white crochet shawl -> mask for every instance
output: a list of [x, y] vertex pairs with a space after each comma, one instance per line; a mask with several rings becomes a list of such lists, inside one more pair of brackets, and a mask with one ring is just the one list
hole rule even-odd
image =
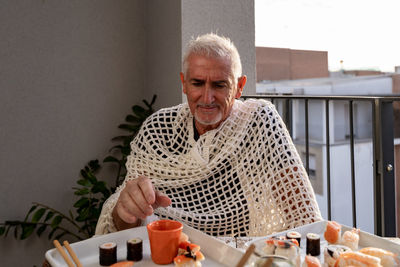
[[[132, 151], [126, 165], [128, 173], [125, 181], [144, 175], [150, 178], [157, 189], [167, 194], [172, 200], [172, 205], [166, 208], [158, 208], [155, 212], [160, 218], [172, 218], [212, 235], [227, 236], [261, 236], [317, 221], [322, 219], [314, 193], [296, 149], [282, 120], [273, 105], [269, 101], [249, 99], [243, 102], [236, 99], [229, 117], [216, 129], [206, 132], [195, 142], [193, 126], [193, 117], [187, 104], [183, 104], [158, 111], [148, 118], [131, 144]], [[125, 183], [123, 183], [105, 203], [97, 225], [96, 234], [103, 234], [116, 231], [111, 214]]]

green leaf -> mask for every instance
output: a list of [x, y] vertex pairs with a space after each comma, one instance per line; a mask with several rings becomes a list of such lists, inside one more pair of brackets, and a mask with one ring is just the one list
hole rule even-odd
[[113, 162], [120, 163], [118, 159], [112, 156], [108, 156], [102, 161], [105, 162]]
[[88, 208], [83, 208], [80, 212], [78, 218], [77, 216], [76, 221], [80, 222], [84, 221], [88, 218], [90, 209]]
[[92, 171], [93, 172], [95, 172], [100, 169], [101, 166], [99, 164], [99, 160], [95, 159], [97, 160], [91, 160], [88, 164], [88, 165]]
[[97, 183], [92, 187], [91, 192], [94, 194], [101, 192], [104, 192], [106, 189], [107, 191], [105, 182], [101, 181]]
[[19, 231], [18, 232], [19, 227], [17, 226], [15, 226], [14, 231], [14, 238], [17, 239], [18, 239], [18, 235]]
[[130, 137], [130, 135], [128, 136], [117, 136], [111, 139], [113, 141], [118, 142], [116, 141], [121, 142], [125, 140], [125, 139]]
[[141, 118], [145, 115], [146, 111], [144, 108], [138, 105], [134, 105], [132, 108], [133, 113], [138, 117]]
[[157, 96], [158, 95], [154, 94], [150, 105], [151, 106], [154, 104], [157, 98]]
[[57, 216], [53, 219], [51, 223], [51, 227], [54, 228], [59, 227], [57, 226], [61, 223], [62, 219], [62, 216], [59, 215]]
[[5, 227], [0, 227], [0, 236], [4, 234], [6, 229]]
[[88, 179], [89, 179], [88, 171], [87, 171], [83, 169], [80, 171], [80, 174], [83, 178]]
[[24, 221], [28, 221], [27, 220], [29, 216], [38, 206], [39, 205], [33, 205], [28, 212], [24, 220]]
[[55, 229], [51, 229], [53, 230], [49, 233], [48, 238], [48, 239], [52, 239], [52, 237], [54, 234], [56, 230], [57, 232], [58, 228], [53, 228]]
[[90, 192], [88, 188], [82, 188], [76, 191], [75, 192], [74, 194], [79, 196], [89, 194], [89, 192]]
[[139, 118], [135, 116], [131, 115], [127, 115], [125, 119], [125, 121], [138, 125], [140, 125], [142, 122], [143, 121]]
[[73, 220], [73, 215], [71, 211], [72, 210], [69, 210], [69, 214], [71, 219]]
[[79, 207], [85, 206], [89, 204], [89, 199], [85, 197], [80, 199], [73, 205], [76, 208], [81, 208]]
[[40, 208], [42, 209], [37, 210], [34, 214], [32, 218], [32, 222], [35, 223], [37, 223], [42, 217], [46, 211], [46, 209], [44, 208]]
[[36, 232], [39, 237], [41, 236], [41, 235], [46, 229], [48, 225], [44, 224], [45, 225], [40, 226], [37, 230]]
[[90, 187], [92, 184], [89, 180], [85, 179], [81, 179], [77, 181], [77, 184], [82, 185], [80, 186]]
[[50, 211], [49, 211], [46, 216], [44, 222], [45, 222], [52, 218], [54, 214], [54, 212]]
[[23, 240], [30, 236], [34, 231], [36, 227], [36, 224], [25, 224], [27, 225], [22, 225], [22, 233], [20, 239]]

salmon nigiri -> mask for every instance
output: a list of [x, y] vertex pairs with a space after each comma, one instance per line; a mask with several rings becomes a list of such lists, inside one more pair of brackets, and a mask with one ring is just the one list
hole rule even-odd
[[200, 267], [202, 266], [200, 261], [204, 260], [204, 256], [199, 250], [197, 253], [196, 251], [195, 257], [189, 257], [186, 255], [180, 255], [174, 258], [175, 267]]
[[326, 227], [326, 229], [324, 235], [325, 240], [330, 244], [335, 244], [339, 243], [341, 235], [341, 225], [338, 223], [334, 221], [328, 221]]
[[134, 266], [134, 262], [132, 261], [121, 261], [123, 262], [118, 262], [114, 264], [113, 264], [109, 267], [130, 267]]
[[366, 248], [362, 248], [359, 252], [373, 256], [377, 257], [381, 259], [381, 263], [383, 267], [391, 267], [400, 266], [400, 263], [398, 258], [397, 255], [389, 251], [380, 248], [370, 247], [364, 247]]
[[305, 267], [321, 267], [321, 264], [318, 258], [310, 255], [306, 255], [305, 258], [304, 262], [302, 266]]
[[359, 252], [355, 252], [351, 251], [350, 252], [346, 252], [341, 254], [337, 260], [335, 264], [335, 267], [347, 267], [352, 265], [357, 266], [378, 267], [382, 267], [380, 259], [376, 257], [365, 254]]

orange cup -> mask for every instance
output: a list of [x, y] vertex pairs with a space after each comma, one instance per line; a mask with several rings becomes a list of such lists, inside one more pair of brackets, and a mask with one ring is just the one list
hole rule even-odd
[[176, 257], [178, 252], [179, 240], [183, 227], [182, 223], [172, 220], [159, 220], [148, 224], [147, 228], [150, 244], [151, 252], [151, 256], [154, 263], [159, 264], [169, 264], [173, 262], [174, 257]]

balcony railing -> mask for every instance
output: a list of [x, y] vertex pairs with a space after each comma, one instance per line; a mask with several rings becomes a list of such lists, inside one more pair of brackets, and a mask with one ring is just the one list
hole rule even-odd
[[[326, 148], [325, 166], [326, 182], [327, 219], [332, 220], [332, 204], [331, 177], [331, 131], [332, 124], [330, 121], [333, 115], [330, 106], [331, 103], [344, 102], [348, 108], [348, 112], [346, 120], [349, 132], [345, 137], [349, 143], [350, 151], [350, 159], [351, 199], [352, 217], [353, 227], [357, 227], [356, 183], [355, 162], [355, 142], [357, 138], [355, 134], [354, 119], [354, 103], [358, 102], [368, 103], [372, 112], [369, 116], [372, 118], [372, 128], [370, 132], [372, 141], [373, 157], [372, 163], [373, 167], [373, 188], [374, 230], [375, 234], [382, 236], [397, 236], [396, 199], [395, 165], [394, 158], [394, 110], [399, 113], [400, 111], [400, 96], [333, 96], [289, 95], [271, 95], [252, 95], [242, 96], [243, 99], [252, 98], [261, 98], [269, 100], [276, 105], [279, 104], [278, 110], [287, 126], [287, 128], [293, 137], [295, 124], [293, 122], [294, 117], [293, 102], [301, 103], [304, 107], [304, 140], [306, 153], [304, 163], [307, 173], [310, 174], [310, 146], [309, 103], [316, 100], [321, 102], [324, 106], [324, 123], [321, 124], [325, 130], [323, 143]], [[397, 120], [395, 124], [400, 124]], [[298, 129], [296, 131], [298, 135]]]

